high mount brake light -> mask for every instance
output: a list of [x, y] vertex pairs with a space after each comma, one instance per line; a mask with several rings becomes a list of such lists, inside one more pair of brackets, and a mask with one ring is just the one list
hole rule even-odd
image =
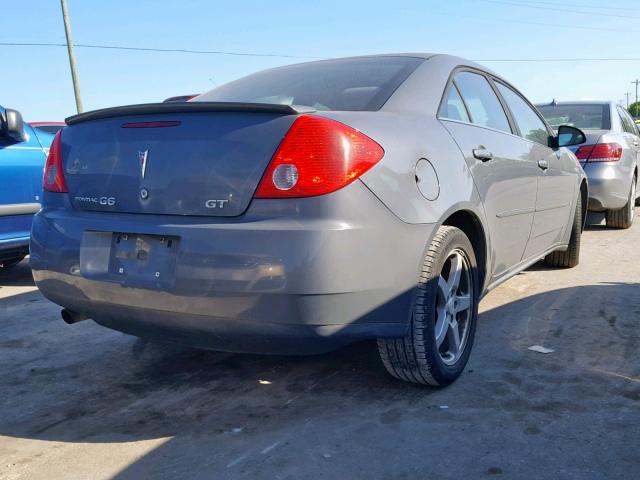
[[43, 190], [51, 192], [64, 193], [68, 192], [66, 183], [63, 172], [61, 153], [61, 134], [64, 129], [60, 129], [55, 135], [49, 151], [45, 166], [43, 180]]
[[322, 117], [310, 115], [302, 115], [296, 119], [289, 129], [270, 162], [255, 193], [255, 198], [279, 198], [310, 197], [331, 193], [351, 183], [382, 159], [384, 151], [380, 145], [364, 134], [342, 123]]
[[582, 145], [576, 152], [576, 156], [580, 161], [595, 162], [614, 162], [620, 160], [623, 152], [623, 147], [616, 143], [600, 143], [602, 144], [588, 145]]
[[160, 128], [177, 126], [181, 126], [181, 121], [154, 121], [150, 122], [130, 122], [122, 124], [121, 128]]

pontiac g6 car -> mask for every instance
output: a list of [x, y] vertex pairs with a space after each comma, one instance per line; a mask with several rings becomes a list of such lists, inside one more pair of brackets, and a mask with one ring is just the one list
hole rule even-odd
[[186, 102], [124, 106], [72, 116], [54, 141], [45, 169], [43, 205], [34, 222], [30, 258], [38, 287], [45, 296], [64, 307], [62, 315], [69, 324], [89, 318], [104, 326], [136, 335], [162, 338], [199, 347], [229, 351], [289, 354], [324, 352], [360, 339], [376, 339], [386, 369], [401, 380], [436, 385], [448, 385], [463, 371], [473, 344], [479, 298], [492, 288], [542, 258], [555, 267], [577, 265], [588, 190], [586, 179], [575, 156], [563, 146], [585, 141], [581, 130], [562, 126], [556, 136], [529, 102], [504, 79], [472, 62], [446, 55], [408, 54], [337, 59], [276, 68], [236, 80]]

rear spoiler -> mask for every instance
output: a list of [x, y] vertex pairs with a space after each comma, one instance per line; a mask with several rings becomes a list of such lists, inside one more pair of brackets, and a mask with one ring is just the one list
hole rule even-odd
[[166, 103], [152, 103], [113, 107], [91, 111], [72, 116], [65, 119], [67, 125], [73, 125], [89, 121], [123, 116], [160, 114], [167, 113], [191, 113], [214, 112], [235, 112], [268, 113], [290, 115], [313, 112], [313, 108], [302, 106], [296, 106], [277, 104], [229, 102], [204, 102], [192, 101], [190, 102]]

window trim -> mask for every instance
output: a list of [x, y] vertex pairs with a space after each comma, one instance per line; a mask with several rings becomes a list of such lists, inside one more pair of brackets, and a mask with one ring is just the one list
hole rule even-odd
[[[501, 96], [496, 92], [496, 88], [493, 84], [492, 79], [492, 75], [487, 72], [471, 66], [465, 65], [458, 65], [452, 69], [448, 77], [445, 88], [441, 96], [437, 111], [436, 118], [439, 120], [451, 121], [476, 127], [488, 129], [494, 131], [517, 136], [523, 138], [516, 134], [517, 130], [517, 126], [514, 122], [510, 110], [507, 109]], [[496, 96], [500, 104], [507, 119], [508, 124], [511, 131], [509, 132], [491, 127], [474, 123], [465, 100], [455, 83], [454, 76], [461, 72], [468, 72], [477, 74], [484, 77]], [[445, 101], [450, 85], [455, 85], [466, 109], [470, 122], [461, 121], [441, 116], [440, 112]]]
[[[638, 128], [629, 113], [622, 107], [618, 105], [617, 107], [617, 111], [621, 121], [623, 130], [626, 134], [627, 133], [638, 136]], [[627, 131], [625, 127], [625, 119], [632, 128], [632, 131]]]
[[[514, 87], [507, 82], [494, 76], [490, 76], [495, 85], [495, 88], [500, 98], [504, 101], [506, 108], [508, 108], [518, 131], [518, 136], [523, 139], [539, 145], [542, 145], [551, 148], [551, 138], [555, 137], [552, 130], [544, 118], [533, 104], [527, 100], [525, 96]], [[547, 144], [545, 144], [531, 140], [525, 137], [520, 130], [514, 115], [503, 96], [499, 91], [497, 85], [499, 84], [509, 89], [519, 97], [530, 107], [533, 112], [540, 120], [546, 129], [548, 136]]]
[[[443, 94], [443, 98], [438, 109], [437, 119], [441, 117], [448, 120], [453, 121], [457, 121], [463, 123], [467, 123], [472, 122], [472, 117], [467, 105], [462, 96], [459, 89], [453, 80], [449, 83], [448, 83]], [[440, 112], [443, 108], [447, 100], [452, 89], [454, 89], [461, 101], [463, 105], [464, 111], [466, 115], [469, 122], [463, 120], [459, 120], [440, 115]]]

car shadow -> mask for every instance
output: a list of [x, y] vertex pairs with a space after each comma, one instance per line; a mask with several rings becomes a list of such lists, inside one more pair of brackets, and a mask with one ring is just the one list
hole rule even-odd
[[[145, 341], [101, 328], [89, 320], [69, 327], [57, 319], [57, 310], [31, 293], [10, 298], [8, 309], [30, 303], [28, 315], [4, 319], [0, 329], [0, 390], [0, 436], [50, 441], [95, 443], [128, 442], [169, 437], [168, 441], [120, 472], [116, 479], [154, 477], [189, 462], [190, 478], [234, 478], [238, 468], [262, 478], [274, 478], [278, 465], [263, 462], [280, 454], [297, 479], [305, 466], [291, 460], [317, 445], [346, 445], [359, 439], [414, 449], [429, 449], [434, 440], [453, 444], [473, 419], [499, 426], [515, 447], [530, 438], [522, 424], [545, 425], [548, 442], [562, 441], [588, 453], [597, 446], [587, 442], [588, 417], [603, 411], [638, 408], [640, 385], [623, 379], [640, 376], [637, 315], [640, 310], [640, 290], [637, 284], [625, 283], [573, 287], [528, 296], [481, 313], [475, 347], [465, 374], [449, 388], [437, 389], [398, 382], [384, 372], [373, 341], [355, 344], [332, 353], [307, 357], [286, 357], [219, 353]], [[542, 345], [555, 350], [549, 356], [527, 350], [530, 345]], [[586, 420], [568, 421], [577, 414]], [[610, 449], [620, 442], [609, 440]], [[427, 457], [414, 461], [427, 464]]]
[[29, 264], [29, 260], [28, 258], [14, 266], [4, 269], [5, 268], [0, 269], [0, 287], [35, 286], [35, 285]]

